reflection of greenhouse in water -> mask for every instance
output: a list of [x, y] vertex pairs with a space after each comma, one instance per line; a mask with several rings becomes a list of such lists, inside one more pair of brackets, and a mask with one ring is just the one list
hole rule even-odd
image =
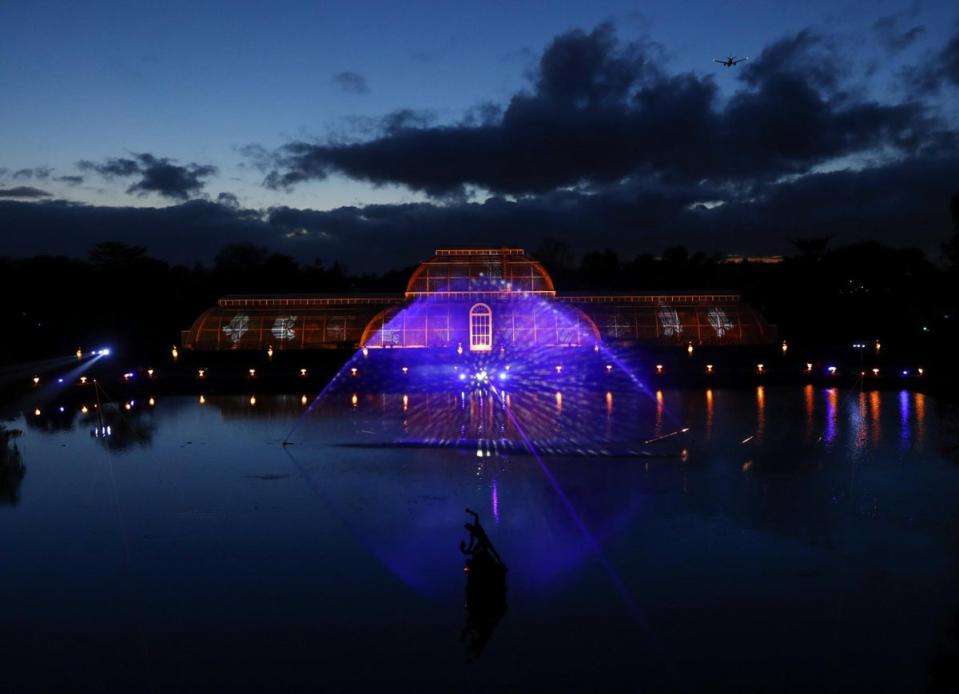
[[[531, 445], [540, 454], [571, 457], [604, 456], [676, 457], [683, 447], [682, 429], [664, 408], [661, 396], [652, 399], [637, 391], [615, 394], [568, 382], [561, 386], [534, 380], [514, 384], [504, 380], [495, 390], [464, 386], [463, 390], [400, 392], [349, 389], [359, 384], [348, 378], [335, 383], [319, 398], [288, 395], [262, 397], [232, 396], [205, 398], [200, 403], [217, 410], [225, 420], [271, 419], [277, 417], [293, 417], [296, 445], [322, 444], [352, 448], [436, 448], [459, 449], [479, 458], [529, 454]], [[306, 416], [304, 423], [296, 420], [301, 414]]]
[[775, 337], [762, 317], [735, 292], [688, 292], [608, 294], [559, 294], [544, 267], [519, 248], [493, 249], [440, 249], [413, 272], [404, 295], [274, 295], [226, 296], [199, 317], [181, 339], [185, 348], [197, 350], [332, 349], [341, 348], [444, 348], [483, 353], [506, 347], [574, 347], [594, 344], [598, 340], [608, 344], [665, 344], [754, 345], [770, 343]]

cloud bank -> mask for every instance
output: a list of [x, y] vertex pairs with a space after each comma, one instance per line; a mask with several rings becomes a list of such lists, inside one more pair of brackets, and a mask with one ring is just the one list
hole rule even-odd
[[127, 189], [127, 193], [142, 195], [154, 193], [162, 197], [177, 200], [185, 200], [198, 195], [204, 190], [205, 180], [218, 172], [217, 166], [192, 164], [180, 165], [165, 157], [158, 157], [149, 153], [139, 153], [130, 158], [112, 158], [100, 163], [84, 160], [77, 165], [80, 170], [94, 172], [109, 180], [117, 178], [135, 179]]

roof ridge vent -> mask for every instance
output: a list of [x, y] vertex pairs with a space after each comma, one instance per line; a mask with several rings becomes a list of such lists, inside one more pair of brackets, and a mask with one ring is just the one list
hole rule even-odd
[[521, 248], [510, 248], [504, 247], [502, 248], [446, 248], [436, 249], [434, 255], [439, 256], [493, 256], [516, 255], [525, 255], [525, 250]]

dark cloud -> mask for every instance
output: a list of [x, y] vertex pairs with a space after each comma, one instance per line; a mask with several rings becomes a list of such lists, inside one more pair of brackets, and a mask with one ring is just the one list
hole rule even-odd
[[334, 75], [332, 80], [342, 91], [355, 94], [366, 94], [370, 92], [366, 78], [362, 75], [351, 71], [344, 71]]
[[305, 210], [283, 207], [270, 209], [267, 222], [295, 245], [321, 248], [320, 256], [339, 258], [352, 267], [379, 269], [408, 265], [429, 255], [433, 248], [459, 243], [464, 239], [487, 245], [515, 245], [536, 248], [545, 237], [565, 237], [578, 251], [610, 245], [626, 253], [642, 250], [660, 250], [663, 244], [669, 245], [667, 225], [696, 200], [695, 191], [637, 184], [614, 186], [600, 194], [587, 195], [569, 191], [559, 191], [517, 200], [494, 197], [481, 203], [465, 202], [442, 205], [415, 203], [345, 207], [327, 211]]
[[959, 153], [944, 156], [928, 154], [859, 170], [847, 169], [803, 176], [787, 183], [767, 184], [702, 214], [700, 220], [703, 235], [728, 234], [743, 247], [778, 248], [780, 252], [790, 250], [784, 240], [811, 235], [834, 236], [838, 244], [872, 239], [894, 246], [916, 246], [937, 257], [942, 242], [949, 237], [949, 199], [957, 187], [955, 173], [959, 168]]
[[56, 181], [66, 183], [70, 185], [81, 185], [84, 181], [84, 177], [80, 176], [72, 175], [65, 175], [56, 177], [55, 178]]
[[959, 31], [956, 32], [941, 52], [940, 59], [944, 77], [955, 86], [959, 86]]
[[766, 47], [758, 57], [742, 66], [740, 77], [747, 85], [758, 87], [784, 77], [802, 80], [813, 90], [831, 92], [839, 85], [842, 78], [848, 71], [844, 68], [836, 46], [830, 39], [810, 29], [804, 29], [793, 35], [788, 35], [775, 41]]
[[392, 135], [406, 130], [427, 128], [435, 122], [437, 116], [432, 111], [406, 108], [396, 110], [375, 121], [372, 125], [383, 135]]
[[21, 202], [0, 201], [0, 227], [6, 231], [5, 254], [30, 255], [51, 251], [83, 257], [95, 243], [108, 239], [146, 247], [153, 255], [176, 262], [210, 261], [221, 247], [232, 242], [252, 242], [310, 263], [316, 256], [332, 262], [335, 258], [360, 271], [400, 268], [428, 256], [433, 248], [463, 242], [520, 245], [535, 250], [546, 237], [564, 239], [577, 253], [607, 247], [618, 249], [624, 258], [640, 252], [657, 252], [680, 243], [694, 250], [743, 254], [791, 252], [790, 238], [834, 235], [837, 244], [872, 239], [895, 246], [916, 246], [935, 256], [952, 231], [948, 202], [956, 191], [959, 154], [939, 155], [926, 154], [865, 169], [810, 174], [786, 181], [739, 185], [682, 182], [666, 183], [655, 177], [638, 176], [584, 191], [559, 190], [513, 199], [497, 195], [481, 202], [387, 204], [319, 210], [278, 207], [259, 212], [234, 206], [227, 193], [221, 204], [199, 199], [163, 208], [100, 207], [56, 201]]
[[92, 247], [101, 241], [110, 240], [146, 247], [151, 254], [169, 261], [191, 264], [199, 260], [210, 261], [220, 248], [231, 242], [247, 242], [265, 245], [276, 245], [280, 236], [263, 221], [257, 211], [235, 209], [204, 200], [194, 200], [165, 207], [105, 207], [58, 201], [28, 202], [0, 201], [0, 228], [4, 229], [3, 255], [28, 256], [51, 253], [85, 258]]
[[93, 171], [107, 178], [120, 177], [127, 177], [135, 175], [140, 172], [140, 166], [138, 162], [131, 159], [112, 159], [100, 164], [85, 160], [78, 162], [77, 166], [82, 170], [87, 171]]
[[[503, 104], [481, 104], [454, 122], [440, 122], [434, 113], [404, 109], [378, 119], [353, 119], [346, 130], [319, 142], [295, 141], [275, 152], [254, 144], [240, 150], [276, 189], [338, 173], [377, 185], [397, 182], [443, 200], [318, 210], [283, 207], [249, 211], [229, 192], [162, 208], [95, 207], [52, 200], [0, 200], [0, 227], [7, 235], [3, 251], [26, 256], [49, 249], [83, 257], [96, 242], [111, 239], [147, 247], [154, 255], [177, 262], [209, 261], [226, 243], [252, 242], [306, 261], [339, 259], [358, 271], [399, 268], [427, 256], [434, 247], [459, 243], [514, 244], [536, 249], [546, 237], [563, 239], [579, 252], [610, 246], [625, 256], [681, 244], [696, 250], [746, 254], [790, 252], [790, 238], [833, 235], [838, 243], [873, 239], [896, 246], [911, 245], [936, 255], [950, 233], [949, 201], [956, 192], [959, 151], [955, 129], [937, 118], [924, 99], [883, 103], [863, 97], [833, 40], [806, 30], [773, 42], [735, 73], [738, 87], [726, 99], [712, 76], [665, 71], [655, 44], [619, 41], [610, 24], [589, 32], [575, 31], [558, 36], [543, 52], [527, 87]], [[138, 154], [79, 166], [108, 178], [133, 179], [130, 193], [156, 192], [181, 201], [199, 193], [215, 168]], [[959, 37], [937, 54], [940, 67], [954, 54], [959, 67]], [[489, 191], [471, 200], [464, 191]]]
[[186, 200], [202, 193], [205, 183], [204, 179], [216, 174], [218, 170], [215, 166], [192, 163], [184, 165], [177, 164], [171, 159], [155, 156], [149, 153], [134, 154], [132, 158], [113, 158], [101, 163], [80, 160], [77, 165], [82, 171], [93, 171], [108, 179], [138, 177], [127, 189], [126, 193], [142, 195], [155, 193], [163, 197], [178, 200]]
[[36, 167], [34, 168], [23, 168], [16, 171], [12, 174], [14, 179], [33, 179], [44, 180], [48, 178], [52, 172], [52, 168], [46, 167]]
[[467, 109], [464, 114], [459, 125], [473, 127], [489, 125], [493, 125], [501, 119], [503, 114], [503, 108], [498, 104], [491, 102], [483, 102]]
[[655, 76], [657, 72], [646, 56], [647, 46], [638, 43], [620, 46], [612, 24], [604, 23], [588, 34], [578, 29], [556, 37], [546, 49], [540, 59], [537, 72], [534, 76], [536, 98], [563, 111], [591, 106], [624, 105], [633, 86], [647, 77]]
[[603, 24], [591, 32], [573, 31], [558, 37], [546, 48], [531, 79], [532, 90], [515, 94], [504, 109], [487, 109], [483, 118], [468, 115], [461, 123], [444, 125], [413, 118], [401, 111], [384, 118], [378, 134], [359, 141], [293, 142], [270, 154], [273, 165], [264, 182], [272, 188], [288, 188], [306, 180], [322, 180], [333, 172], [377, 185], [395, 183], [439, 197], [462, 195], [470, 187], [511, 195], [540, 194], [557, 188], [605, 185], [629, 176], [654, 174], [670, 180], [748, 183], [770, 177], [801, 173], [838, 158], [882, 148], [908, 153], [942, 142], [943, 128], [919, 102], [884, 104], [856, 97], [844, 84], [842, 61], [832, 41], [807, 30], [774, 42], [740, 72], [742, 85], [725, 104], [712, 77], [692, 74], [666, 74], [650, 56], [659, 54], [654, 44], [619, 42], [611, 25]]
[[241, 168], [246, 168], [248, 165], [266, 174], [272, 164], [272, 155], [266, 148], [258, 144], [246, 144], [248, 145], [236, 146], [233, 149], [250, 163], [241, 162], [237, 165]]
[[234, 194], [229, 192], [221, 192], [217, 197], [217, 204], [234, 209], [239, 209], [240, 205], [238, 197]]
[[[344, 143], [361, 141], [386, 136], [399, 130], [411, 128], [425, 128], [437, 122], [437, 115], [434, 111], [423, 109], [401, 108], [378, 117], [350, 115], [341, 119], [327, 128], [328, 133], [326, 139], [331, 142]], [[256, 161], [268, 169], [274, 165], [275, 160], [274, 153], [264, 148], [254, 145], [249, 147]], [[469, 113], [473, 113], [475, 109], [468, 109]], [[477, 111], [483, 107], [477, 107]]]
[[11, 188], [0, 189], [0, 198], [33, 198], [50, 197], [50, 193], [33, 187], [25, 186], [20, 186]]
[[901, 70], [899, 76], [909, 91], [925, 96], [933, 95], [946, 86], [959, 87], [959, 27], [944, 46], [918, 65], [907, 66]]
[[884, 47], [889, 51], [896, 52], [903, 50], [914, 43], [926, 34], [926, 27], [922, 25], [914, 25], [908, 28], [902, 25], [909, 19], [908, 13], [899, 13], [881, 17], [873, 23], [872, 28], [877, 34]]
[[[534, 249], [547, 237], [562, 238], [577, 252], [606, 247], [618, 249], [624, 256], [642, 252], [658, 252], [679, 242], [695, 250], [724, 253], [790, 253], [792, 238], [833, 235], [839, 244], [873, 239], [893, 246], [914, 245], [935, 256], [951, 232], [948, 202], [957, 185], [954, 174], [959, 166], [959, 155], [942, 157], [926, 155], [864, 170], [847, 170], [803, 176], [786, 183], [756, 185], [745, 190], [705, 184], [666, 185], [648, 180], [629, 180], [589, 192], [558, 191], [511, 200], [496, 196], [482, 203], [379, 205], [323, 211], [273, 208], [266, 220], [305, 245], [315, 242], [326, 249], [324, 257], [338, 257], [355, 267], [395, 267], [414, 262], [435, 246], [447, 245], [464, 238], [487, 245], [515, 244]], [[367, 255], [370, 247], [377, 247], [377, 259]]]

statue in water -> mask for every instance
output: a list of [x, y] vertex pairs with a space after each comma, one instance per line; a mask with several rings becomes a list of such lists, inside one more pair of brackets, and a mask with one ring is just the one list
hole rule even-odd
[[478, 659], [507, 608], [506, 599], [506, 578], [507, 568], [480, 522], [478, 514], [467, 508], [466, 513], [472, 516], [472, 523], [468, 522], [463, 526], [469, 533], [469, 540], [460, 542], [460, 550], [467, 557], [464, 568], [466, 575], [465, 606], [467, 613], [466, 625], [461, 634], [461, 640], [466, 640], [469, 660]]

